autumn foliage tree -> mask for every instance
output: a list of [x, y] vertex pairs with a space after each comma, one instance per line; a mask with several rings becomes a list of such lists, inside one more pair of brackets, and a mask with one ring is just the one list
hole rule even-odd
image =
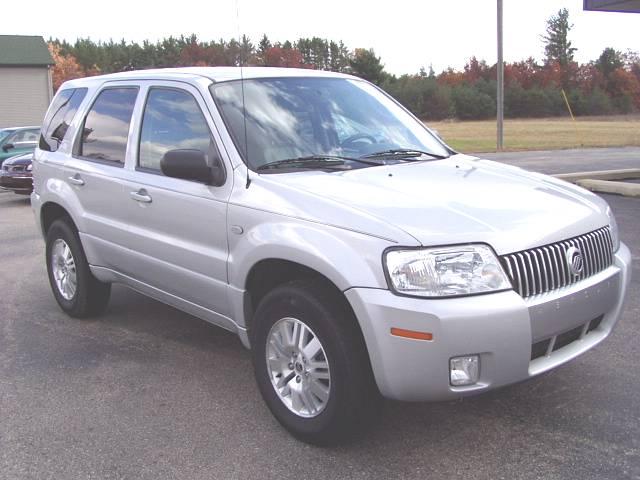
[[57, 45], [51, 43], [48, 45], [49, 50], [54, 62], [52, 70], [52, 79], [54, 91], [58, 89], [62, 83], [68, 80], [85, 76], [84, 72], [73, 55], [64, 55], [60, 52], [61, 48]]

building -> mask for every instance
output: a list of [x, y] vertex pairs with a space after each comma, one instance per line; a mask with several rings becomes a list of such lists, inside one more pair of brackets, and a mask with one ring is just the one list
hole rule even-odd
[[52, 88], [51, 68], [54, 63], [44, 39], [40, 36], [0, 35], [0, 128], [7, 127], [30, 125], [40, 125], [53, 95]]

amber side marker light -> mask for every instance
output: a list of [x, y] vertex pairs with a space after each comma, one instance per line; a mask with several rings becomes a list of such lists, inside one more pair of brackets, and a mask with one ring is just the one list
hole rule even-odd
[[418, 340], [432, 341], [433, 337], [432, 333], [415, 331], [403, 329], [392, 327], [390, 331], [391, 335], [399, 337], [408, 338]]

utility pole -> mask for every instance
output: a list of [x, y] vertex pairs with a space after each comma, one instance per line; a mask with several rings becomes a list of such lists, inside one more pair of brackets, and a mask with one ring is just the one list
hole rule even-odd
[[503, 49], [503, 0], [497, 0], [497, 84], [497, 151], [503, 151], [503, 145], [504, 101], [504, 72]]

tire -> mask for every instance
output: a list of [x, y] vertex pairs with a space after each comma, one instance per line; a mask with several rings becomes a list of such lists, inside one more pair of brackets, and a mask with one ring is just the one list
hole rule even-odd
[[[78, 318], [84, 318], [100, 314], [105, 310], [109, 300], [111, 288], [111, 284], [98, 281], [91, 272], [76, 229], [67, 220], [59, 219], [52, 223], [46, 234], [46, 261], [49, 280], [54, 297], [59, 305], [68, 315]], [[75, 286], [72, 279], [75, 275]], [[66, 268], [60, 266], [66, 264]]]
[[[275, 288], [262, 299], [254, 315], [252, 334], [252, 355], [256, 379], [261, 393], [271, 412], [288, 431], [300, 440], [317, 445], [329, 445], [343, 442], [361, 433], [380, 404], [380, 396], [373, 377], [364, 340], [354, 317], [345, 301], [321, 282], [304, 280], [292, 282]], [[308, 348], [296, 350], [287, 339], [304, 337]], [[308, 330], [305, 335], [295, 336], [295, 322], [299, 322], [298, 332]], [[303, 351], [313, 353], [307, 359]], [[292, 359], [287, 365], [287, 357]]]

